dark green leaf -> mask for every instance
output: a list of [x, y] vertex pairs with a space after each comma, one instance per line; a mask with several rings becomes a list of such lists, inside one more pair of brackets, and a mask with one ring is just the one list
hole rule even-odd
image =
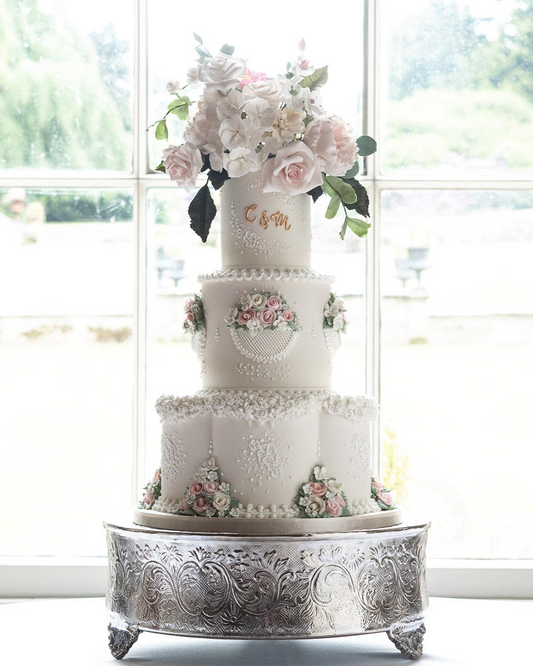
[[215, 190], [219, 190], [222, 186], [229, 178], [228, 172], [224, 169], [220, 172], [213, 170], [208, 171], [208, 178]]
[[327, 83], [328, 79], [328, 67], [327, 65], [321, 68], [316, 69], [314, 73], [308, 76], [304, 77], [300, 83], [300, 87], [308, 88], [313, 91], [323, 86]]
[[188, 212], [191, 222], [190, 226], [201, 239], [205, 243], [208, 237], [212, 221], [216, 215], [216, 207], [214, 203], [207, 182], [198, 192], [189, 206]]
[[227, 44], [225, 44], [220, 48], [220, 52], [226, 54], [224, 55], [232, 56], [236, 48]]
[[375, 140], [371, 137], [366, 135], [362, 135], [364, 136], [359, 137], [356, 142], [358, 146], [359, 150], [359, 155], [363, 157], [368, 156], [376, 152], [377, 148], [377, 144]]
[[318, 199], [324, 192], [322, 186], [318, 186], [307, 192], [308, 196], [309, 194], [313, 199], [314, 204]]
[[155, 134], [156, 139], [161, 140], [168, 140], [168, 129], [165, 120], [162, 120], [157, 123], [156, 127]]
[[333, 198], [332, 197], [325, 214], [325, 216], [328, 220], [334, 218], [338, 211], [341, 203], [341, 199], [337, 196]]
[[361, 183], [355, 179], [348, 179], [346, 182], [351, 186], [357, 195], [357, 199], [355, 203], [346, 205], [347, 209], [354, 210], [359, 214], [369, 218], [369, 200], [367, 191]]
[[155, 169], [155, 170], [159, 172], [166, 173], [166, 169], [162, 161]]
[[359, 172], [359, 163], [357, 160], [354, 165], [346, 173], [346, 174], [342, 177], [346, 179], [354, 178]]

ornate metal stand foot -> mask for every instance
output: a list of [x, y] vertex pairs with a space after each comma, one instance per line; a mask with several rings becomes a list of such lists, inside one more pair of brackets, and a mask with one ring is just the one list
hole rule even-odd
[[107, 604], [110, 620], [110, 645], [113, 656], [119, 659], [126, 654], [142, 630], [184, 636], [249, 639], [297, 639], [341, 636], [385, 632], [404, 655], [416, 660], [422, 655], [423, 617], [427, 602], [425, 571], [425, 549], [429, 524], [404, 524], [392, 527], [325, 534], [260, 535], [197, 533], [150, 528], [131, 524], [126, 527], [106, 523], [109, 554], [109, 575]]
[[141, 632], [138, 627], [132, 626], [128, 626], [128, 628], [116, 628], [110, 624], [108, 625], [109, 639], [109, 645], [112, 655], [118, 660], [123, 658], [128, 652], [132, 646], [137, 640], [139, 635]]
[[403, 655], [413, 660], [417, 660], [422, 656], [423, 650], [423, 638], [426, 630], [424, 624], [421, 622], [408, 625], [397, 625], [391, 628], [387, 633], [389, 638]]

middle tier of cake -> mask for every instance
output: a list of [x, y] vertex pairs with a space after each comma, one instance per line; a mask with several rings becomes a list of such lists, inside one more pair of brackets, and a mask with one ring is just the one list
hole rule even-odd
[[340, 344], [340, 332], [325, 325], [324, 311], [330, 299], [333, 279], [308, 269], [251, 268], [247, 269], [227, 269], [199, 278], [202, 285], [202, 300], [205, 318], [205, 328], [193, 334], [193, 345], [200, 357], [202, 370], [202, 383], [205, 388], [277, 388], [320, 389], [329, 388], [331, 384], [332, 356]]

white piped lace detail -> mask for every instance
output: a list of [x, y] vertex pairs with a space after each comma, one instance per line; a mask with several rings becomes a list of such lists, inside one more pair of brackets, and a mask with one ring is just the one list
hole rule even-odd
[[243, 329], [230, 329], [230, 333], [233, 341], [237, 349], [245, 358], [259, 363], [270, 364], [281, 361], [292, 351], [297, 340], [298, 333], [288, 328], [274, 330], [264, 330], [252, 335], [247, 331]]
[[260, 487], [267, 480], [282, 478], [284, 469], [289, 463], [289, 459], [281, 455], [280, 450], [285, 450], [287, 447], [287, 437], [285, 434], [278, 442], [271, 432], [267, 430], [261, 437], [255, 437], [250, 434], [248, 444], [241, 451], [241, 469], [250, 475], [250, 481], [256, 481]]
[[177, 481], [181, 478], [183, 469], [187, 466], [188, 460], [185, 447], [181, 439], [177, 440], [167, 433], [163, 433], [161, 441], [161, 467], [163, 475], [168, 477], [173, 481]]
[[297, 418], [313, 413], [317, 413], [323, 410], [331, 414], [337, 414], [355, 422], [369, 422], [375, 420], [379, 412], [377, 400], [370, 396], [342, 397], [327, 390], [306, 391], [300, 390], [240, 390], [206, 389], [192, 396], [179, 397], [163, 396], [156, 401], [156, 409], [162, 421], [180, 421], [209, 414], [216, 416], [244, 419], [249, 423], [264, 423]]
[[287, 365], [277, 368], [269, 368], [267, 367], [254, 365], [250, 363], [239, 362], [235, 364], [235, 368], [239, 374], [244, 375], [252, 381], [259, 378], [260, 380], [267, 379], [273, 381], [277, 381], [289, 378], [295, 366], [292, 364]]

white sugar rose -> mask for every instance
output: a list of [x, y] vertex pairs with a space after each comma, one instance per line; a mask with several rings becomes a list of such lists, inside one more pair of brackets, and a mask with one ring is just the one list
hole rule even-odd
[[319, 515], [324, 512], [326, 507], [325, 502], [321, 496], [313, 495], [309, 497], [309, 501], [306, 508], [307, 512], [315, 516]]
[[202, 159], [200, 151], [194, 144], [188, 142], [178, 147], [172, 145], [163, 150], [163, 164], [172, 181], [174, 181], [181, 187], [189, 191], [195, 186], [197, 177], [202, 167]]
[[286, 107], [279, 112], [275, 122], [273, 125], [272, 136], [281, 143], [287, 143], [293, 141], [296, 135], [302, 133], [305, 128], [304, 119], [305, 121], [305, 114], [303, 111], [289, 107]]
[[254, 82], [243, 87], [242, 93], [246, 99], [255, 99], [259, 98], [266, 99], [271, 107], [277, 108], [281, 92], [281, 91], [277, 82], [273, 79], [267, 79]]
[[226, 512], [230, 507], [231, 499], [229, 495], [222, 492], [217, 492], [214, 496], [212, 501], [212, 505], [217, 511], [222, 512]]
[[202, 64], [198, 67], [198, 80], [206, 85], [206, 88], [218, 90], [224, 93], [234, 88], [240, 83], [242, 78], [246, 73], [246, 66], [244, 61], [230, 57], [224, 54], [219, 54], [219, 56], [212, 58], [206, 58]]
[[276, 192], [293, 195], [307, 192], [322, 184], [322, 176], [320, 168], [312, 152], [306, 144], [301, 141], [296, 141], [281, 148], [274, 158], [269, 159], [264, 163], [262, 172], [263, 186], [263, 193]]
[[224, 153], [223, 158], [224, 167], [227, 171], [230, 178], [238, 178], [247, 174], [259, 170], [256, 152], [245, 147], [241, 147], [230, 151], [230, 153]]
[[263, 330], [263, 327], [260, 321], [257, 317], [255, 317], [246, 322], [246, 323], [249, 333], [253, 336]]
[[358, 155], [358, 149], [352, 129], [340, 118], [336, 116], [316, 119], [309, 124], [305, 132], [304, 141], [318, 158], [322, 171], [329, 175], [342, 176], [354, 165]]
[[251, 306], [258, 309], [263, 308], [267, 300], [267, 297], [263, 294], [256, 293], [251, 295]]
[[327, 480], [325, 485], [329, 491], [335, 495], [335, 497], [338, 493], [339, 495], [342, 485], [343, 484], [334, 479], [331, 479]]

